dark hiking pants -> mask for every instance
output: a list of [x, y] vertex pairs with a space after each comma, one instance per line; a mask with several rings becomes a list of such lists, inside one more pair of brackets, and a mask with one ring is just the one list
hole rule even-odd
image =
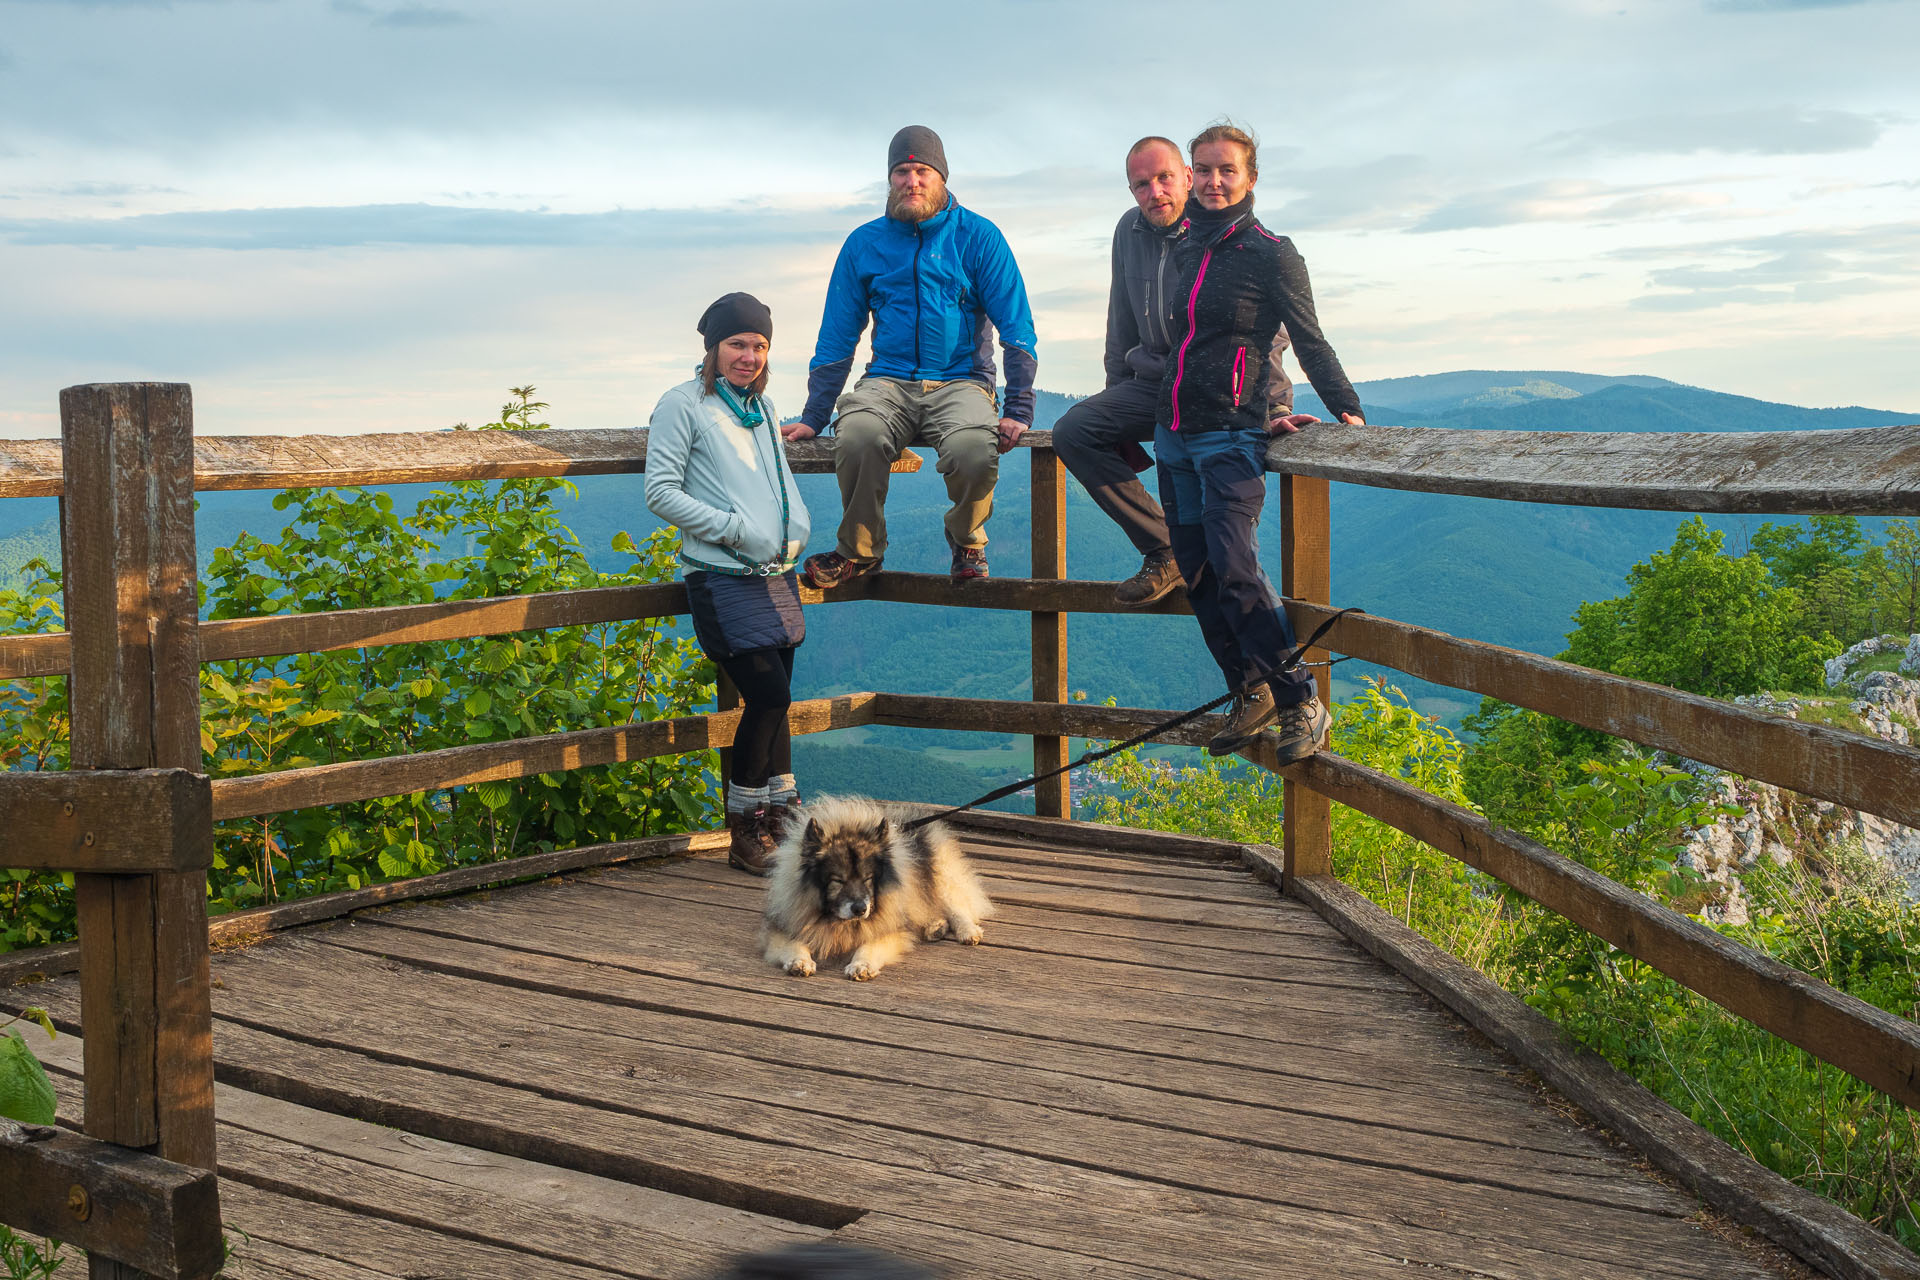
[[1143, 556], [1166, 552], [1170, 546], [1166, 518], [1132, 467], [1116, 450], [1123, 441], [1140, 444], [1153, 439], [1158, 390], [1158, 382], [1131, 378], [1072, 406], [1053, 429], [1053, 446], [1066, 467]]
[[1316, 693], [1313, 679], [1308, 669], [1275, 670], [1297, 643], [1293, 629], [1259, 560], [1257, 527], [1266, 493], [1264, 460], [1269, 438], [1265, 431], [1175, 432], [1159, 427], [1153, 440], [1173, 555], [1187, 583], [1187, 593], [1207, 645], [1230, 688], [1238, 688], [1267, 673], [1277, 706], [1302, 704]]

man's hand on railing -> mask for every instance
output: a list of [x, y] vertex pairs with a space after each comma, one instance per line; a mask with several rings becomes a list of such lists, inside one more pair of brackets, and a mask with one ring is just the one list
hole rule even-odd
[[1023, 434], [1029, 429], [1026, 425], [1010, 418], [1001, 418], [998, 425], [998, 452], [1004, 454], [1014, 447]]
[[815, 438], [817, 434], [814, 428], [802, 422], [797, 421], [783, 425], [780, 429], [783, 438], [788, 442], [793, 443]]

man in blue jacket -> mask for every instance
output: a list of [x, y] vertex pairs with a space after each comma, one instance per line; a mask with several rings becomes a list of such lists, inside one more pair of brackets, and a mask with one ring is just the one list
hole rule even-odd
[[[837, 586], [878, 570], [887, 544], [884, 507], [892, 464], [911, 443], [933, 446], [952, 505], [944, 521], [954, 581], [987, 577], [985, 523], [991, 511], [999, 458], [1033, 422], [1036, 336], [1024, 284], [1004, 237], [990, 221], [960, 206], [946, 191], [947, 164], [940, 138], [925, 126], [908, 126], [890, 143], [887, 215], [856, 228], [843, 245], [831, 275], [802, 420], [784, 430], [787, 440], [807, 439], [826, 430], [837, 398], [835, 467], [844, 506], [835, 549], [807, 558], [803, 576], [817, 588]], [[869, 316], [873, 322], [872, 359], [852, 392], [841, 395]], [[1005, 404], [996, 404], [992, 342], [997, 330], [1005, 364]]]

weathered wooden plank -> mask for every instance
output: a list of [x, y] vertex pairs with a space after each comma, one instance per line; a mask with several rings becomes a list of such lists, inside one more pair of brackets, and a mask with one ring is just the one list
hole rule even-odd
[[71, 636], [66, 632], [0, 636], [0, 679], [24, 679], [65, 675], [70, 669]]
[[1268, 449], [1268, 470], [1378, 487], [1582, 506], [1725, 513], [1900, 515], [1920, 514], [1920, 426], [1768, 432], [1601, 433], [1350, 426], [1330, 423], [1275, 440]]
[[[1326, 480], [1300, 475], [1285, 475], [1281, 482], [1282, 510], [1282, 592], [1287, 598], [1324, 605], [1331, 600], [1330, 486]], [[1323, 797], [1289, 779], [1283, 786], [1283, 844], [1290, 867], [1300, 874], [1325, 874], [1331, 871], [1331, 804]], [[1330, 705], [1330, 670], [1324, 666], [1315, 670], [1315, 686], [1322, 703]], [[1304, 662], [1322, 662], [1328, 657], [1326, 650], [1317, 648], [1303, 655]]]
[[[1118, 964], [1053, 949], [1042, 962], [1031, 949], [1008, 950], [1001, 941], [1025, 932], [1001, 925], [996, 916], [990, 945], [957, 955], [951, 948], [921, 948], [912, 960], [915, 991], [946, 991], [962, 998], [981, 987], [1007, 987], [1017, 994], [1004, 998], [1047, 1010], [1060, 991], [1086, 992], [1103, 998], [1117, 991], [1149, 993], [1125, 1013], [1144, 1022], [1198, 1026], [1264, 1038], [1290, 1037], [1303, 1028], [1318, 1033], [1343, 1021], [1378, 1019], [1440, 1029], [1450, 1025], [1425, 1001], [1398, 983], [1331, 986], [1276, 977], [1277, 985], [1236, 975], [1194, 974], [1150, 963]], [[668, 915], [671, 919], [697, 921], [702, 930], [734, 933], [746, 954], [758, 923], [761, 893], [738, 885], [739, 876], [709, 882], [667, 873], [705, 868], [713, 864], [698, 860], [661, 870], [659, 877], [627, 878], [620, 887], [634, 889], [655, 883], [681, 895]], [[1267, 1000], [1285, 1004], [1300, 1021], [1287, 1029], [1273, 1027], [1261, 1010]], [[1033, 989], [1033, 976], [1045, 970], [1045, 994]], [[1313, 926], [1323, 925], [1311, 912], [1302, 912]]]
[[[916, 1176], [922, 1169], [955, 1169], [990, 1186], [957, 1220], [978, 1222], [984, 1208], [1018, 1239], [1036, 1210], [1046, 1215], [1042, 1242], [1085, 1246], [1104, 1236], [1100, 1256], [1180, 1257], [1184, 1248], [1263, 1249], [1286, 1222], [1298, 1249], [1343, 1219], [1398, 1256], [1466, 1261], [1488, 1273], [1508, 1276], [1700, 1274], [1708, 1257], [1728, 1258], [1724, 1247], [1703, 1239], [1683, 1219], [1594, 1203], [1352, 1165], [1349, 1197], [1337, 1200], [1338, 1187], [1251, 1177], [1230, 1158], [1212, 1156], [1190, 1171], [1174, 1137], [1153, 1136], [1144, 1153], [1148, 1165], [1163, 1141], [1183, 1177], [1127, 1167], [1139, 1156], [1125, 1144], [1110, 1144], [1089, 1160], [1056, 1149], [1039, 1155], [1052, 1127], [983, 1107], [964, 1130], [935, 1123], [882, 1124], [869, 1121], [865, 1105], [846, 1106], [835, 1082], [773, 1091], [766, 1098], [726, 1097], [646, 1075], [657, 1051], [636, 1045], [624, 1057], [583, 1070], [531, 1008], [476, 1016], [471, 1008], [426, 1008], [398, 1023], [333, 985], [298, 1002], [327, 1021], [304, 1023], [303, 1038], [370, 1051], [375, 1056], [456, 1071], [463, 1076], [456, 1103], [442, 1074], [435, 1109], [482, 1117], [497, 1113], [472, 1107], [472, 1084], [491, 1083], [564, 1095], [540, 1109], [557, 1123], [562, 1099], [615, 1111], [629, 1149], [662, 1151], [683, 1162], [719, 1134], [778, 1144], [798, 1186], [854, 1190], [865, 1207], [936, 1210], [950, 1221], [960, 1189], [948, 1181], [936, 1193]], [[1216, 1210], [1182, 1226], [1183, 1241], [1169, 1254], [1164, 1209], [1113, 1234], [1142, 1197], [1134, 1188], [1174, 1188]], [[242, 990], [239, 968], [228, 968], [221, 1002], [248, 1000], [247, 1024], [284, 1022], [295, 1011], [288, 1000], [273, 1001], [266, 980]], [[642, 1138], [641, 1116], [671, 1120], [678, 1137], [657, 1146]], [[832, 1176], [833, 1163], [858, 1161], [857, 1177]], [[702, 1085], [732, 1065], [693, 1068]], [[369, 1078], [357, 1071], [339, 1078], [363, 1091]], [[569, 1122], [558, 1132], [577, 1143], [583, 1126]], [[254, 951], [234, 957], [229, 966], [260, 963]], [[859, 1096], [880, 1092], [875, 1082], [860, 1080]], [[316, 1083], [312, 1069], [299, 1067], [303, 1088]], [[767, 1183], [764, 1164], [748, 1181]], [[1045, 1208], [1032, 1191], [1051, 1192]], [[1304, 1207], [1302, 1196], [1328, 1207]], [[310, 965], [309, 984], [323, 976]]]
[[685, 585], [675, 582], [373, 608], [210, 621], [202, 624], [202, 660], [208, 662], [455, 639], [686, 614]]
[[0, 773], [0, 829], [8, 833], [4, 859], [10, 867], [102, 873], [205, 870], [212, 862], [211, 793], [207, 777], [182, 769], [114, 771]]
[[202, 1280], [218, 1271], [223, 1260], [215, 1175], [62, 1129], [22, 1126], [0, 1117], [0, 1223], [37, 1235], [52, 1237], [169, 1280]]
[[227, 1266], [222, 1273], [222, 1280], [399, 1280], [391, 1272], [377, 1271], [318, 1253], [289, 1247], [261, 1237], [243, 1236], [237, 1240]]
[[[725, 832], [696, 832], [674, 834], [560, 850], [460, 868], [441, 873], [254, 908], [215, 917], [208, 924], [209, 941], [216, 946], [244, 945], [285, 929], [338, 917], [368, 908], [470, 891], [576, 870], [725, 849], [728, 840]], [[73, 943], [9, 953], [0, 957], [0, 992], [24, 980], [45, 980], [78, 971], [80, 949]]]
[[[438, 789], [705, 750], [729, 744], [741, 715], [736, 711], [574, 731], [383, 758], [347, 762], [216, 780], [213, 784], [214, 817], [219, 820]], [[870, 723], [869, 708], [874, 695], [855, 694], [795, 702], [790, 711], [791, 732], [798, 735]]]
[[[80, 385], [61, 392], [63, 466], [62, 536], [66, 619], [72, 635], [71, 758], [74, 769], [200, 769], [198, 608], [193, 516], [191, 391], [183, 384]], [[150, 1147], [166, 1159], [208, 1170], [215, 1165], [205, 871], [136, 875], [80, 874], [75, 879], [83, 990], [97, 1032], [87, 1062], [87, 1132], [92, 1136], [131, 1147]], [[99, 1252], [90, 1263], [96, 1280], [133, 1272]]]
[[[192, 465], [194, 487], [202, 491], [415, 483], [645, 472], [648, 431], [615, 428], [586, 430], [504, 431], [443, 431], [349, 435], [264, 436], [205, 436], [195, 442]], [[59, 441], [0, 441], [0, 497], [60, 496], [62, 489]], [[791, 467], [799, 473], [832, 472], [833, 442], [829, 439], [786, 445]], [[922, 459], [909, 449], [891, 468], [898, 473], [919, 471]]]
[[[874, 983], [853, 983], [836, 975], [823, 982], [790, 978], [764, 963], [756, 943], [756, 913], [701, 903], [688, 897], [645, 903], [645, 894], [607, 922], [567, 917], [556, 909], [515, 911], [515, 928], [527, 930], [519, 944], [565, 959], [588, 948], [599, 962], [680, 981], [725, 986], [808, 1004], [880, 1012], [975, 1031], [985, 1029], [1102, 1049], [1135, 1050], [1198, 1072], [1219, 1065], [1297, 1076], [1319, 1072], [1364, 1082], [1377, 1090], [1409, 1089], [1428, 1097], [1481, 1095], [1501, 1070], [1424, 1009], [1388, 1004], [1406, 993], [1381, 992], [1370, 998], [1344, 990], [1304, 987], [1289, 991], [1285, 1018], [1243, 1002], [1161, 996], [1080, 982], [1031, 981], [1038, 967], [1030, 956], [998, 957], [989, 930], [987, 949], [978, 953], [950, 946], [923, 948]], [[633, 910], [648, 918], [683, 922], [687, 935], [703, 938], [700, 949], [634, 924]], [[1386, 1036], [1342, 1013], [1369, 1003], [1395, 1034]], [[398, 927], [434, 930], [436, 915], [394, 920]], [[438, 964], [429, 947], [413, 961], [425, 968]], [[354, 945], [365, 924], [343, 936], [339, 945]], [[622, 885], [623, 896], [641, 892]]]
[[[1173, 1062], [1161, 1053], [1158, 1038], [1135, 1033], [1123, 1044], [1100, 1045], [1063, 1037], [1059, 1026], [1000, 1012], [986, 1018], [851, 995], [836, 1000], [808, 994], [812, 988], [754, 968], [744, 946], [701, 957], [663, 957], [619, 933], [614, 917], [567, 886], [472, 908], [461, 905], [359, 918], [352, 929], [328, 930], [322, 942], [382, 953], [402, 950], [393, 930], [424, 935], [403, 952], [420, 967], [488, 974], [490, 981], [540, 994], [580, 990], [583, 964], [599, 979], [595, 999], [643, 1015], [684, 1010], [697, 1020], [785, 1032], [846, 1044], [924, 1050], [935, 1035], [942, 1053], [973, 1065], [971, 1077], [987, 1087], [1009, 1069], [1045, 1071], [1063, 1079], [1069, 1092], [1091, 1081], [1418, 1133], [1572, 1154], [1590, 1151], [1509, 1078], [1476, 1073], [1469, 1088], [1411, 1090], [1368, 1069], [1349, 1076], [1325, 1071], [1323, 1057], [1303, 1071], [1306, 1054], [1268, 1054], [1254, 1066]], [[555, 954], [568, 912], [583, 925], [570, 954]], [[966, 1021], [965, 1035], [947, 1036], [937, 1030], [940, 1023]], [[1423, 1099], [1419, 1108], [1397, 1108], [1389, 1094]], [[678, 917], [651, 907], [640, 919]], [[498, 944], [508, 931], [515, 939], [509, 948]]]
[[[1393, 1180], [1404, 1207], [1424, 1195], [1451, 1195], [1426, 1179], [1460, 1177], [1485, 1188], [1684, 1218], [1694, 1206], [1592, 1147], [1580, 1158], [1427, 1137], [1234, 1105], [1175, 1103], [1169, 1096], [1114, 1088], [1093, 1093], [1035, 1072], [1007, 1071], [993, 1088], [981, 1088], [981, 1067], [930, 1045], [916, 1052], [830, 1044], [771, 1028], [744, 1029], [699, 1018], [699, 1001], [688, 999], [690, 1018], [603, 1005], [588, 966], [574, 966], [571, 990], [551, 991], [536, 1009], [510, 999], [484, 975], [454, 965], [433, 974], [407, 969], [386, 978], [377, 956], [408, 956], [404, 940], [355, 928], [345, 942], [368, 955], [337, 956], [272, 947], [222, 971], [249, 1022], [267, 1017], [257, 1004], [276, 984], [313, 1015], [302, 1021], [302, 1033], [352, 1042], [364, 1034], [360, 1016], [347, 1014], [334, 990], [379, 984], [408, 1005], [414, 1027], [394, 1045], [437, 1034], [508, 1043], [529, 1068], [564, 1062], [574, 1078], [631, 1078], [658, 1091], [695, 1090], [717, 1098], [823, 1114], [842, 1112], [835, 1083], [855, 1074], [861, 1079], [860, 1119], [885, 1128], [955, 1135], [1035, 1155], [1103, 1164], [1122, 1174], [1163, 1177], [1224, 1191], [1263, 1195], [1271, 1185], [1299, 1186], [1306, 1180], [1386, 1191]], [[1300, 1191], [1294, 1203], [1335, 1209], [1326, 1192]], [[410, 951], [438, 961], [424, 937]], [[548, 1026], [565, 1027], [565, 1044], [542, 1032]]]
[[[396, 1277], [511, 1277], [515, 1280], [610, 1280], [647, 1275], [614, 1266], [597, 1266], [559, 1260], [528, 1250], [476, 1239], [453, 1224], [444, 1229], [363, 1213], [353, 1201], [343, 1205], [296, 1197], [231, 1178], [223, 1181], [223, 1198], [236, 1220], [246, 1221], [249, 1234], [288, 1248], [325, 1255]], [[379, 1181], [369, 1169], [369, 1180]]]
[[[1563, 1214], [1532, 1214], [1509, 1229], [1514, 1212], [1462, 1185], [1456, 1210], [1435, 1219], [1393, 1196], [1356, 1196], [1351, 1206], [1378, 1204], [1380, 1213], [1301, 1211], [1280, 1187], [1272, 1195], [1234, 1196], [1113, 1174], [1106, 1158], [1091, 1166], [1040, 1159], [948, 1136], [888, 1130], [750, 1101], [700, 1099], [697, 1089], [668, 1088], [618, 1072], [528, 1067], [525, 1088], [493, 1079], [522, 1068], [517, 1054], [474, 1050], [426, 1035], [418, 1046], [373, 1057], [332, 1049], [315, 1037], [295, 1044], [238, 1021], [223, 1022], [222, 1071], [237, 1084], [432, 1136], [657, 1185], [665, 1178], [708, 1178], [715, 1195], [753, 1183], [870, 1191], [869, 1205], [934, 1223], [981, 1224], [1005, 1239], [1130, 1263], [1205, 1259], [1204, 1275], [1370, 1274], [1381, 1258], [1506, 1277], [1766, 1274], [1683, 1221], [1635, 1212], [1631, 1231], [1608, 1225], [1614, 1211], [1575, 1200]], [[224, 966], [253, 965], [276, 945], [223, 959], [224, 1001], [247, 994]], [[378, 1008], [362, 1000], [354, 1038], [389, 1034]], [[1205, 1088], [1210, 1073], [1185, 1069], [1160, 1080], [1178, 1095]], [[511, 1002], [524, 1009], [531, 1037], [558, 1052], [552, 1024], [536, 1024], [537, 1002]], [[924, 1020], [915, 1048], [950, 1047]], [[1283, 1260], [1289, 1272], [1246, 1267], [1245, 1259]], [[286, 1000], [260, 1006], [262, 1018], [279, 1018], [290, 1012]], [[45, 993], [57, 1016], [72, 1006], [56, 991]], [[853, 1047], [863, 1037], [830, 1030], [826, 1034]], [[273, 982], [263, 969], [255, 985], [269, 998]], [[445, 1058], [453, 1077], [422, 1068]], [[1263, 1102], [1280, 1091], [1256, 1087], [1248, 1096]], [[460, 1036], [486, 1036], [470, 1018]], [[646, 1051], [636, 1046], [631, 1064], [643, 1068]]]
[[[1293, 882], [1292, 891], [1352, 939], [1426, 989], [1581, 1108], [1620, 1135], [1704, 1200], [1760, 1231], [1824, 1273], [1849, 1280], [1913, 1280], [1920, 1275], [1920, 1258], [1836, 1205], [1766, 1169], [1713, 1136], [1601, 1058], [1572, 1042], [1563, 1030], [1473, 968], [1434, 945], [1336, 879], [1303, 877]], [[1256, 851], [1276, 875], [1281, 871], [1277, 850]]]
[[1875, 1007], [1728, 938], [1528, 838], [1400, 780], [1324, 752], [1287, 768], [1296, 778], [1337, 801], [1388, 824], [1500, 880], [1720, 1005], [1910, 1106], [1920, 1106], [1920, 1026]]
[[[1031, 539], [1032, 579], [1058, 580], [1066, 577], [1066, 470], [1054, 450], [1037, 448], [1031, 451]], [[1067, 618], [1059, 612], [1035, 612], [1030, 617], [1032, 700], [1065, 703], [1068, 698]], [[1044, 817], [1071, 818], [1067, 776], [1048, 777], [1035, 784], [1035, 812]], [[1067, 760], [1068, 741], [1061, 736], [1045, 735], [1033, 738], [1034, 773], [1041, 776], [1063, 767]]]
[[[1093, 580], [1044, 580], [1013, 578], [979, 579], [956, 585], [947, 575], [883, 571], [826, 592], [803, 586], [802, 601], [808, 604], [860, 599], [1024, 612], [1115, 613], [1114, 582]], [[1175, 591], [1155, 605], [1128, 613], [1190, 614], [1183, 588]]]

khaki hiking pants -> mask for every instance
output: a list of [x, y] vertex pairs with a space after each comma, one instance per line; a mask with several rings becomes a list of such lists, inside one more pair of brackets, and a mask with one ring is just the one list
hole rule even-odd
[[882, 557], [888, 544], [884, 512], [892, 464], [909, 445], [931, 445], [939, 455], [936, 469], [944, 478], [952, 505], [943, 522], [950, 545], [983, 548], [998, 468], [998, 410], [992, 393], [982, 384], [968, 380], [911, 381], [866, 376], [837, 404], [835, 466], [844, 507], [837, 539], [838, 553], [851, 559], [872, 560]]

